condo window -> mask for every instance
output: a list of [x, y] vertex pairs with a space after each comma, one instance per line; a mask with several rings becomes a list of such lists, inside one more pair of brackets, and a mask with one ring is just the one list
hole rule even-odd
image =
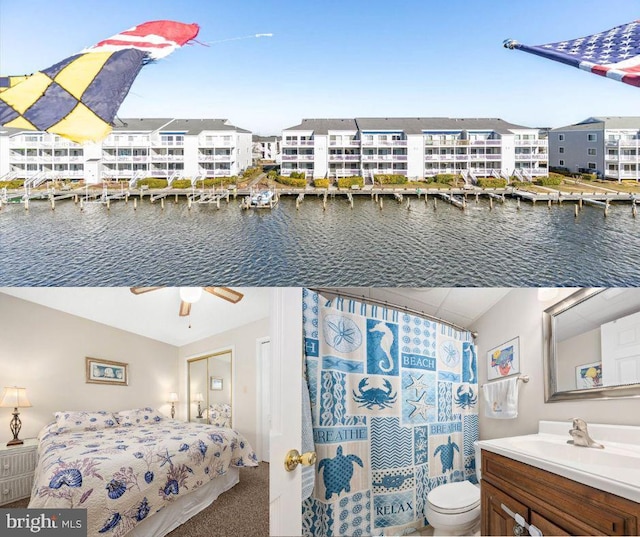
[[592, 155], [595, 156], [596, 154], [596, 150], [595, 148], [592, 148], [588, 149], [588, 155]]
[[564, 138], [564, 134], [559, 134], [558, 136], [558, 140], [560, 141], [564, 141], [565, 137]]
[[558, 149], [559, 153], [563, 154], [564, 152], [564, 147], [559, 147]]
[[588, 141], [597, 141], [597, 135], [595, 134], [588, 134]]
[[596, 169], [596, 163], [590, 162], [588, 164], [588, 168], [591, 169]]
[[565, 161], [561, 159], [559, 161], [559, 166], [563, 166], [565, 165]]

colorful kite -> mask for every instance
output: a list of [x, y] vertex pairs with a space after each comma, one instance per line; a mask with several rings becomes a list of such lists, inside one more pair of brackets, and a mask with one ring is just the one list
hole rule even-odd
[[162, 20], [143, 23], [100, 42], [44, 70], [28, 76], [0, 77], [0, 125], [29, 130], [45, 131], [59, 135], [78, 143], [101, 140], [108, 135], [117, 112], [141, 68], [152, 61], [166, 56], [196, 37], [199, 30], [199, 25]]
[[635, 86], [640, 86], [640, 21], [636, 21], [599, 33], [581, 38], [534, 46], [523, 45], [514, 40], [507, 40], [503, 43], [505, 48], [521, 50], [570, 65], [593, 73], [620, 81]]

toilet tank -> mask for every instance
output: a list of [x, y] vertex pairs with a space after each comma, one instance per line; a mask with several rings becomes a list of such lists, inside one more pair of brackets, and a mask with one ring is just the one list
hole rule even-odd
[[478, 441], [474, 441], [475, 458], [476, 476], [476, 477], [479, 483], [481, 479], [481, 449], [478, 443]]

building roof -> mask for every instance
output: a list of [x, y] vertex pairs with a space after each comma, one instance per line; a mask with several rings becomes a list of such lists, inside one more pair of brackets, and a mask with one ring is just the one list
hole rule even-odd
[[316, 134], [328, 134], [328, 131], [332, 130], [353, 131], [357, 131], [358, 129], [355, 119], [339, 118], [334, 119], [303, 119], [301, 123], [297, 125], [283, 130], [301, 130], [312, 131]]
[[284, 130], [309, 130], [317, 134], [327, 134], [329, 130], [391, 131], [399, 131], [409, 134], [420, 134], [426, 130], [430, 131], [439, 130], [448, 131], [475, 130], [492, 131], [502, 134], [508, 134], [515, 129], [530, 129], [530, 128], [509, 123], [501, 119], [493, 118], [448, 118], [442, 117], [426, 118], [418, 117], [416, 118], [365, 118], [343, 119], [303, 119], [301, 124]]
[[551, 129], [554, 131], [576, 131], [600, 129], [627, 129], [640, 130], [640, 117], [636, 116], [600, 116], [598, 117], [591, 117], [575, 124]]
[[[227, 119], [186, 119], [164, 118], [121, 118], [117, 117], [113, 129], [114, 133], [130, 132], [132, 131], [153, 132], [158, 130], [183, 132], [190, 135], [197, 135], [204, 131], [232, 131], [244, 133], [250, 133], [250, 131], [229, 124]], [[23, 132], [29, 132], [22, 129], [0, 127], [0, 134], [10, 135], [9, 136]], [[35, 133], [39, 131], [32, 131]]]

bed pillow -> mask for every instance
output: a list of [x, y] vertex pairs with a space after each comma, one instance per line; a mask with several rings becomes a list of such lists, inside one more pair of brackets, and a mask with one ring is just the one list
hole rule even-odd
[[147, 425], [157, 423], [163, 420], [164, 416], [154, 409], [150, 407], [145, 407], [145, 408], [122, 411], [118, 412], [118, 420], [121, 426], [130, 426]]
[[94, 431], [118, 426], [118, 421], [112, 412], [104, 411], [60, 411], [54, 413], [56, 420], [57, 433], [77, 431]]

